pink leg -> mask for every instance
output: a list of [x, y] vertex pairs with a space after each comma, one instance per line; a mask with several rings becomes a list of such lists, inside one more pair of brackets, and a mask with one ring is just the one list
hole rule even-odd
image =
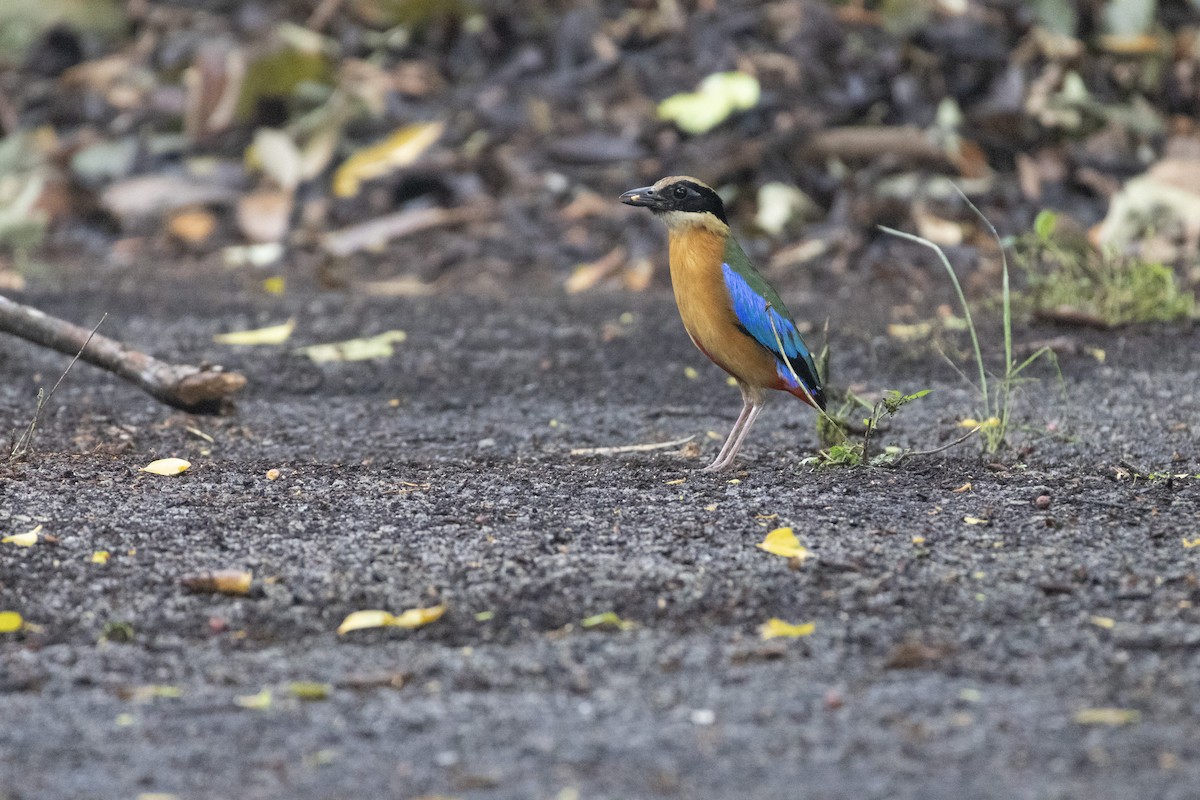
[[728, 436], [720, 452], [712, 464], [700, 471], [711, 472], [722, 471], [731, 465], [747, 434], [765, 403], [765, 399], [760, 391], [754, 390], [739, 382], [743, 398], [743, 409]]

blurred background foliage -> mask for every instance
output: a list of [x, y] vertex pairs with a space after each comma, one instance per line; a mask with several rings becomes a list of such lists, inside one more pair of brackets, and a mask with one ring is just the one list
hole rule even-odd
[[[995, 286], [995, 246], [952, 189], [959, 184], [1003, 233], [1023, 238], [1027, 281], [1042, 315], [1077, 321], [1080, 310], [1116, 325], [1141, 318], [1100, 303], [1064, 301], [1058, 277], [1077, 294], [1099, 280], [1098, 292], [1155, 292], [1132, 303], [1186, 317], [1200, 272], [1200, 0], [931, 0], [730, 2], [667, 0], [568, 2], [445, 0], [196, 0], [43, 0], [0, 7], [0, 285], [209, 277], [268, 295], [299, 286], [393, 294], [469, 289], [504, 293], [523, 280], [572, 291], [665, 286], [661, 235], [651, 222], [614, 202], [616, 193], [672, 173], [693, 173], [719, 188], [754, 257], [790, 291], [880, 292], [898, 320], [923, 315], [940, 282], [933, 271], [916, 269], [908, 246], [878, 234], [877, 224], [909, 229], [940, 244], [968, 271], [968, 289]], [[1069, 247], [1033, 232], [1035, 218], [1052, 210], [1058, 237], [1075, 230]]]

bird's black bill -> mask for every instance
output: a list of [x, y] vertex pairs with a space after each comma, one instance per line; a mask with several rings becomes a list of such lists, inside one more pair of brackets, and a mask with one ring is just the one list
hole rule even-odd
[[653, 186], [649, 186], [631, 190], [624, 193], [619, 197], [620, 201], [628, 205], [640, 207], [655, 207], [660, 199], [656, 197]]

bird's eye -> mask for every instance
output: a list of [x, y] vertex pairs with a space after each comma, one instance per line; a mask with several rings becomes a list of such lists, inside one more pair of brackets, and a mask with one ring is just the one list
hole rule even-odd
[[682, 186], [678, 186], [673, 190], [673, 195], [675, 199], [681, 200], [687, 197], [688, 191], [686, 187]]

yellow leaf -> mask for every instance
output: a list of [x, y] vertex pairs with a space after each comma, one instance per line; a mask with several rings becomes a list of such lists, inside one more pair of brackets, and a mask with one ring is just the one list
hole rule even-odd
[[757, 78], [748, 74], [734, 71], [711, 74], [702, 81], [695, 92], [686, 92], [673, 95], [660, 102], [656, 111], [660, 119], [672, 121], [683, 131], [693, 134], [703, 134], [718, 126], [733, 113], [754, 107], [760, 100], [761, 88]]
[[926, 538], [922, 536], [912, 536], [911, 540], [913, 544], [920, 545], [925, 544]]
[[801, 545], [790, 527], [782, 527], [771, 531], [757, 547], [769, 553], [783, 557], [805, 559], [811, 555], [805, 546]]
[[272, 693], [270, 689], [265, 688], [258, 693], [253, 695], [237, 696], [234, 700], [235, 704], [243, 708], [254, 710], [264, 710], [270, 707], [272, 703]]
[[39, 524], [29, 531], [24, 533], [11, 535], [0, 539], [0, 543], [11, 544], [22, 547], [30, 547], [37, 543], [41, 531], [43, 526]]
[[338, 635], [343, 635], [348, 632], [357, 630], [389, 626], [396, 617], [389, 612], [381, 610], [361, 610], [349, 614], [343, 621], [336, 631]]
[[426, 608], [410, 609], [397, 616], [382, 610], [364, 610], [351, 613], [343, 621], [337, 630], [339, 636], [351, 631], [381, 627], [417, 628], [435, 621], [444, 614], [446, 608], [443, 604], [434, 607]]
[[278, 295], [284, 293], [286, 285], [284, 276], [273, 276], [263, 280], [263, 288], [266, 293]]
[[10, 633], [20, 631], [24, 625], [23, 617], [18, 612], [10, 611], [0, 611], [0, 633]]
[[325, 683], [304, 681], [292, 682], [289, 686], [289, 690], [292, 695], [302, 700], [312, 701], [327, 699], [332, 689], [330, 685]]
[[671, 485], [669, 486], [680, 485], [686, 483], [686, 479], [680, 478], [682, 479], [676, 479], [670, 480], [665, 482], [665, 485]]
[[214, 343], [244, 346], [259, 345], [276, 345], [285, 342], [292, 334], [297, 323], [293, 318], [284, 323], [257, 329], [238, 331], [213, 335]]
[[440, 138], [444, 130], [444, 123], [436, 121], [411, 124], [400, 128], [386, 139], [356, 152], [340, 165], [333, 176], [333, 191], [336, 197], [343, 198], [353, 197], [359, 193], [362, 183], [382, 176], [396, 169], [411, 165]]
[[964, 517], [964, 522], [969, 525], [985, 525], [989, 524], [989, 520], [985, 518], [974, 517], [972, 516]]
[[446, 609], [446, 605], [438, 605], [433, 607], [409, 609], [397, 616], [390, 624], [396, 627], [407, 628], [411, 629], [421, 627], [435, 621], [443, 616]]
[[297, 348], [294, 352], [308, 356], [315, 363], [321, 363], [337, 361], [356, 361], [391, 357], [394, 352], [394, 343], [404, 342], [407, 337], [406, 331], [392, 330], [371, 337], [359, 338], [333, 343], [320, 344]]
[[1108, 617], [1092, 615], [1089, 620], [1092, 624], [1098, 627], [1106, 629], [1113, 629], [1115, 626], [1115, 620]]
[[792, 624], [778, 618], [771, 618], [760, 626], [760, 634], [762, 639], [766, 640], [776, 638], [796, 638], [811, 635], [815, 630], [815, 623], [811, 622], [800, 624]]
[[928, 338], [933, 332], [934, 324], [931, 320], [912, 323], [891, 323], [887, 325], [887, 332], [889, 336], [898, 340], [908, 342]]
[[110, 558], [110, 552], [103, 550], [98, 551], [94, 551], [91, 557], [90, 562], [94, 564], [107, 564]]
[[684, 376], [690, 380], [696, 380], [699, 376], [699, 372], [693, 367], [689, 366], [684, 368]]
[[580, 626], [586, 629], [601, 627], [610, 627], [622, 630], [628, 630], [636, 626], [635, 622], [622, 619], [614, 611], [608, 611], [588, 617], [580, 621]]
[[1103, 348], [1088, 347], [1084, 350], [1095, 359], [1099, 363], [1103, 364], [1106, 360], [1106, 352]]
[[186, 460], [178, 458], [157, 459], [139, 470], [140, 471], [163, 476], [171, 476], [179, 474], [190, 468], [191, 464]]
[[1082, 709], [1075, 714], [1073, 719], [1077, 724], [1088, 725], [1098, 725], [1117, 726], [1135, 723], [1141, 719], [1139, 710], [1110, 707], [1094, 708]]
[[1200, 547], [1200, 537], [1195, 538], [1190, 540], [1185, 537], [1181, 539], [1184, 549], [1190, 549]]

